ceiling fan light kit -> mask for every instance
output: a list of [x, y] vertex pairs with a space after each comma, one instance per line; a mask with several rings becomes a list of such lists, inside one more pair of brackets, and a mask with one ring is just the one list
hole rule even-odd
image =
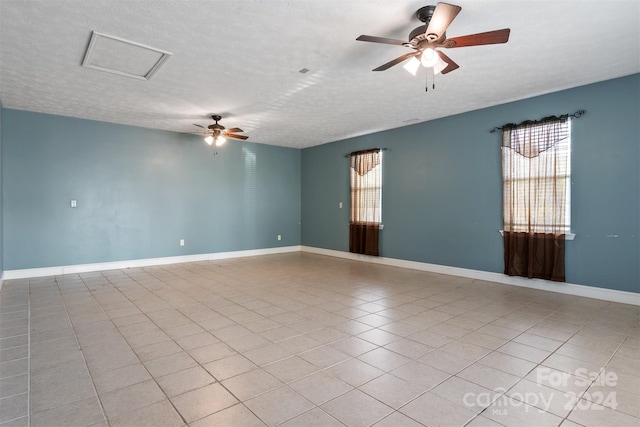
[[248, 136], [236, 134], [244, 132], [241, 128], [235, 128], [227, 129], [218, 123], [223, 118], [219, 115], [212, 115], [211, 117], [215, 122], [214, 124], [210, 125], [206, 128], [198, 124], [193, 125], [207, 130], [204, 140], [208, 145], [214, 145], [214, 141], [216, 147], [220, 147], [225, 143], [227, 138], [231, 138], [243, 140], [248, 139]]
[[429, 47], [425, 49], [424, 50], [421, 56], [421, 63], [425, 68], [434, 67], [440, 58], [439, 57], [434, 48]]
[[420, 65], [431, 70], [433, 74], [446, 74], [460, 67], [440, 49], [444, 48], [449, 49], [453, 48], [504, 43], [508, 41], [510, 33], [509, 28], [451, 38], [446, 38], [446, 30], [461, 10], [460, 6], [440, 2], [435, 6], [429, 5], [416, 10], [415, 16], [425, 24], [416, 28], [410, 33], [408, 42], [375, 36], [361, 35], [355, 40], [395, 45], [411, 48], [413, 50], [372, 70], [375, 71], [384, 71], [406, 60], [411, 60], [402, 67], [415, 76]]

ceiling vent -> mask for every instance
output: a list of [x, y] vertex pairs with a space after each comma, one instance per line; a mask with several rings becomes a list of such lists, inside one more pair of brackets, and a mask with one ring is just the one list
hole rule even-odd
[[115, 37], [93, 31], [82, 65], [82, 66], [93, 69], [143, 80], [149, 80], [169, 58], [173, 54], [161, 50]]

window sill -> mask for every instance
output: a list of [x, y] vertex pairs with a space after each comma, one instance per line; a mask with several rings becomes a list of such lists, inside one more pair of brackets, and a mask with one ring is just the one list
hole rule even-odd
[[[575, 234], [573, 233], [565, 233], [565, 240], [574, 240], [575, 236]], [[498, 230], [501, 235], [504, 235], [504, 230]]]

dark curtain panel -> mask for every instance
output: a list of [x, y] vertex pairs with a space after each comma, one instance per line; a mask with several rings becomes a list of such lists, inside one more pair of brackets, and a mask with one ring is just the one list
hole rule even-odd
[[504, 261], [505, 269], [504, 273], [510, 276], [519, 276], [565, 282], [565, 235], [558, 235], [542, 233], [510, 232], [504, 231]]
[[379, 237], [379, 225], [355, 224], [351, 223], [349, 226], [349, 252], [375, 256], [379, 256], [379, 247], [378, 243]]
[[349, 229], [349, 252], [375, 256], [379, 256], [378, 242], [379, 238], [379, 228], [381, 221], [381, 160], [380, 149], [369, 150], [351, 153], [350, 160], [351, 203]]

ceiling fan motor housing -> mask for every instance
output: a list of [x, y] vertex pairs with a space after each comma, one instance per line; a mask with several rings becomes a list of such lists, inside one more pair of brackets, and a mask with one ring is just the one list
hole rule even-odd
[[433, 16], [436, 6], [430, 5], [419, 9], [415, 12], [415, 16], [424, 24], [414, 29], [409, 36], [409, 43], [407, 43], [407, 47], [417, 48], [422, 42], [426, 41], [431, 43], [437, 41], [438, 39], [442, 40], [446, 40], [446, 33], [443, 33], [441, 37], [435, 34], [426, 34], [430, 21]]
[[209, 129], [215, 132], [216, 131], [221, 131], [225, 129], [225, 127], [221, 125], [218, 124], [218, 120], [219, 121], [223, 118], [219, 115], [211, 115], [212, 119], [217, 123], [208, 126], [208, 130]]
[[[421, 36], [424, 36], [421, 38], [426, 39], [425, 33], [428, 26], [429, 25], [423, 25], [416, 28], [410, 33], [409, 37], [409, 41], [412, 42]], [[416, 41], [420, 41], [422, 40], [418, 40]]]

